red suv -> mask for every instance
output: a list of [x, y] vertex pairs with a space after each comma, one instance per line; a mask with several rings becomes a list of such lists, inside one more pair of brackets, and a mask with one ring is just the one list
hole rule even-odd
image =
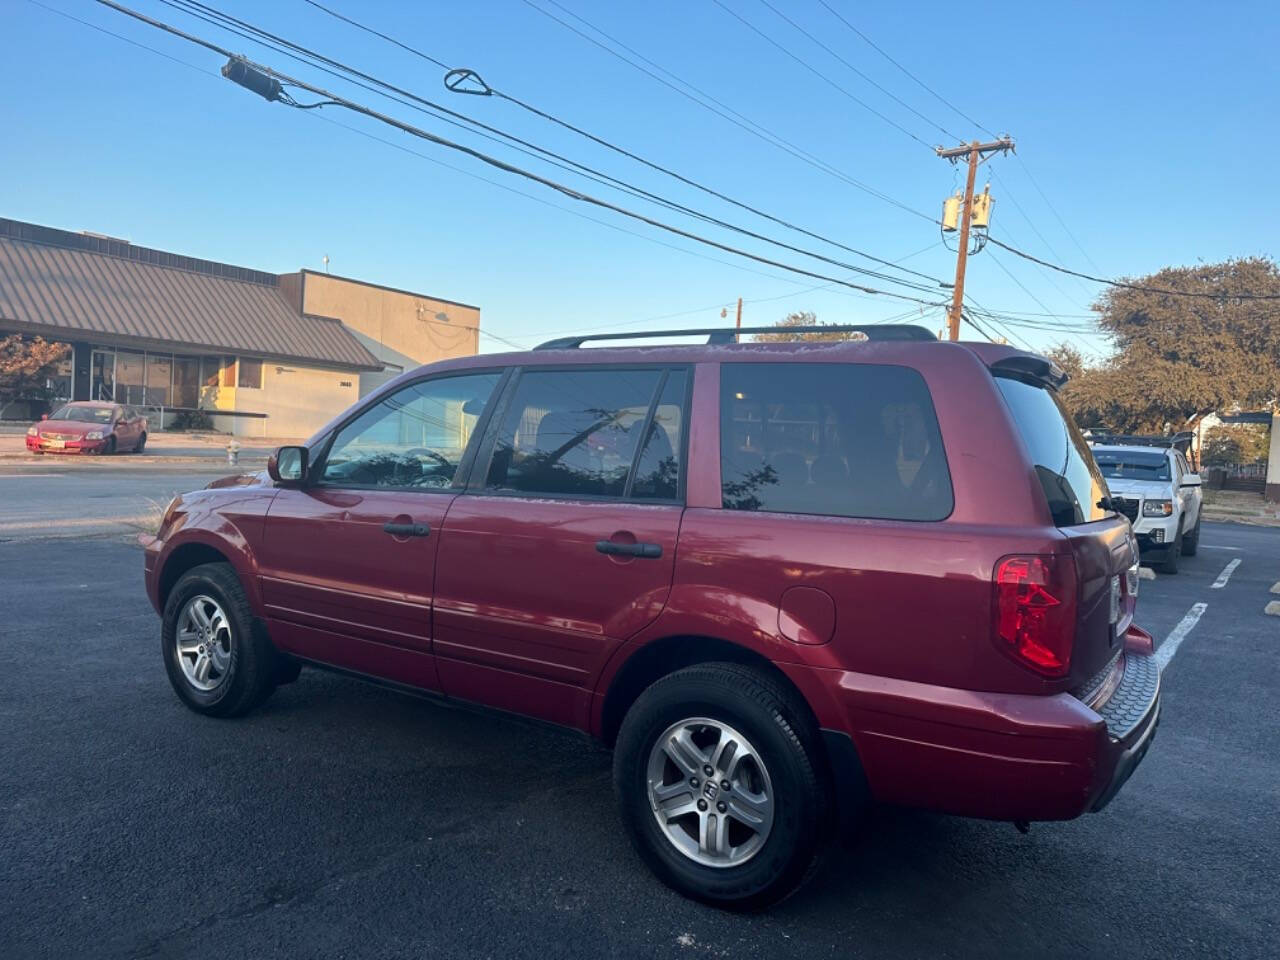
[[279, 448], [265, 476], [241, 478], [174, 499], [155, 538], [144, 538], [147, 594], [162, 618], [162, 657], [176, 693], [193, 710], [222, 717], [246, 712], [308, 663], [586, 730], [614, 748], [614, 783], [623, 820], [641, 856], [663, 880], [688, 895], [726, 906], [763, 906], [795, 890], [850, 817], [871, 800], [1014, 822], [1067, 819], [1105, 806], [1151, 744], [1159, 713], [1159, 676], [1150, 636], [1133, 625], [1137, 552], [1128, 521], [1113, 510], [1105, 481], [1055, 392], [1065, 378], [1048, 360], [1000, 345], [941, 343], [919, 327], [844, 327], [862, 339], [836, 343], [739, 343], [717, 330], [705, 346], [582, 347], [589, 337], [554, 341], [528, 353], [449, 360], [400, 376], [341, 415], [305, 445]]

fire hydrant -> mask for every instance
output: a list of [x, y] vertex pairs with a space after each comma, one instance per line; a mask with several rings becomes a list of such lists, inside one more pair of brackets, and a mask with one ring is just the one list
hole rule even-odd
[[231, 439], [226, 446], [227, 454], [227, 464], [233, 466], [238, 465], [238, 459], [241, 446], [237, 439]]

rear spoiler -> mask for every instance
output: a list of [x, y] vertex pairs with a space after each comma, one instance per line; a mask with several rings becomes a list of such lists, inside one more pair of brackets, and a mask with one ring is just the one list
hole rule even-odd
[[1068, 375], [1052, 361], [1042, 356], [1024, 353], [1017, 353], [998, 360], [990, 365], [993, 374], [1009, 376], [1048, 387], [1055, 390], [1061, 389], [1069, 380]]

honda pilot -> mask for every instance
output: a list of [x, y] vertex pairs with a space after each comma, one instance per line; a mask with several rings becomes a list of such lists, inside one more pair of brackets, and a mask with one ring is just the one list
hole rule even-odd
[[161, 656], [175, 692], [190, 709], [213, 716], [243, 715], [306, 665], [329, 667], [410, 690], [514, 712], [586, 732], [611, 747], [619, 816], [642, 860], [677, 891], [724, 907], [761, 908], [796, 890], [868, 803], [890, 803], [1016, 823], [1069, 819], [1105, 807], [1144, 756], [1158, 724], [1160, 679], [1151, 637], [1133, 623], [1138, 553], [1128, 520], [1117, 512], [1089, 448], [1056, 395], [1066, 377], [1049, 360], [1002, 345], [940, 342], [916, 326], [847, 327], [848, 342], [742, 342], [718, 329], [699, 345], [593, 344], [604, 337], [565, 338], [524, 353], [448, 359], [389, 381], [301, 445], [279, 448], [263, 476], [229, 479], [172, 501], [155, 537], [143, 537], [147, 595], [162, 619]]

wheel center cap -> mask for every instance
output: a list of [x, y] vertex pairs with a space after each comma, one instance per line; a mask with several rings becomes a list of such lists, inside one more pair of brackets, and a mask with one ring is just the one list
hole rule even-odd
[[709, 779], [706, 782], [703, 788], [703, 795], [709, 800], [714, 801], [719, 793], [719, 787], [714, 781]]

